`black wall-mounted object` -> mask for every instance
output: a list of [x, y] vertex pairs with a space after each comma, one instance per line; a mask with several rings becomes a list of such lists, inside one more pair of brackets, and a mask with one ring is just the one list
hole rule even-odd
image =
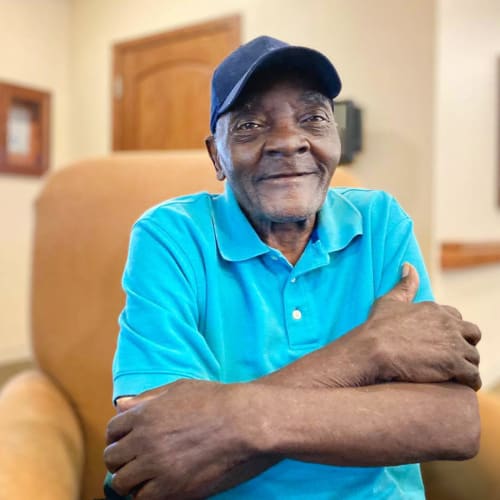
[[351, 100], [334, 101], [334, 113], [336, 121], [338, 125], [342, 148], [342, 152], [339, 164], [349, 164], [353, 162], [355, 154], [362, 150], [362, 113], [360, 108]]

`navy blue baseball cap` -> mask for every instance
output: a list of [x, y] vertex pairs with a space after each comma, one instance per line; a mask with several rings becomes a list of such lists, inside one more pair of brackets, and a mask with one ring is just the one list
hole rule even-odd
[[291, 45], [271, 37], [261, 36], [241, 46], [229, 55], [215, 70], [212, 78], [210, 128], [214, 134], [217, 121], [221, 115], [230, 110], [251, 78], [257, 71], [266, 67], [289, 68], [300, 69], [305, 75], [310, 75], [321, 84], [322, 89], [326, 96], [332, 99], [338, 95], [341, 89], [341, 81], [335, 68], [328, 58], [318, 51], [309, 48]]

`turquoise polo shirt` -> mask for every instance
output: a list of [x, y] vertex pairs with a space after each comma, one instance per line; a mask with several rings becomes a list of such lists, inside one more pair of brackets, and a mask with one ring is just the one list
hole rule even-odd
[[[260, 239], [239, 206], [230, 187], [221, 195], [201, 193], [169, 200], [147, 211], [133, 227], [128, 258], [123, 276], [126, 304], [119, 320], [120, 332], [113, 366], [114, 398], [136, 394], [184, 378], [208, 380], [226, 383], [251, 381], [283, 367], [297, 359], [337, 339], [366, 320], [374, 301], [393, 287], [399, 280], [402, 264], [407, 261], [416, 267], [420, 276], [420, 287], [416, 300], [433, 300], [428, 277], [413, 231], [412, 221], [391, 196], [383, 192], [348, 188], [330, 189], [319, 213], [316, 227], [299, 261], [293, 267], [279, 251], [268, 246]], [[285, 460], [255, 478], [214, 497], [220, 499], [424, 499], [419, 467], [415, 464], [393, 467], [339, 467]]]

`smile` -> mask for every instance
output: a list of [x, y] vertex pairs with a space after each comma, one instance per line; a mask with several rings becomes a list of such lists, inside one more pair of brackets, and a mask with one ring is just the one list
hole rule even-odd
[[303, 172], [301, 173], [282, 173], [265, 176], [259, 180], [266, 181], [290, 180], [291, 180], [300, 178], [312, 175], [316, 175], [316, 172]]

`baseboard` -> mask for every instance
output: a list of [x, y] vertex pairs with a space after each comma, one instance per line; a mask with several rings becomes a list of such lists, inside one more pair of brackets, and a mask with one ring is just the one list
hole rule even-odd
[[21, 362], [31, 359], [32, 355], [30, 346], [22, 345], [20, 344], [18, 345], [3, 346], [0, 350], [0, 365]]

